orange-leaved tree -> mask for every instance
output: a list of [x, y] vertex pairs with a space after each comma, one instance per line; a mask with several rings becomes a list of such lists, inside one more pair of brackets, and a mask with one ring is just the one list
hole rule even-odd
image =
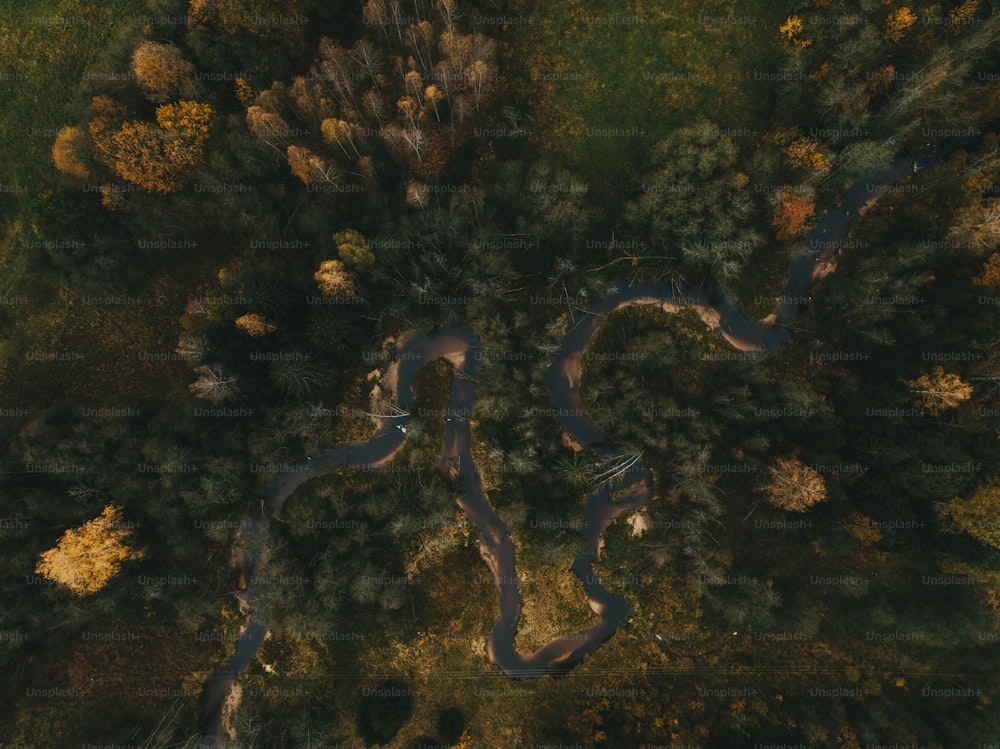
[[181, 189], [187, 181], [193, 169], [201, 163], [214, 118], [214, 113], [209, 105], [191, 101], [180, 101], [158, 107], [156, 111], [158, 126], [146, 121], [125, 122], [110, 138], [110, 146], [106, 149], [116, 174], [148, 191], [165, 194]]
[[959, 375], [952, 373], [945, 373], [943, 367], [938, 365], [929, 373], [925, 373], [913, 380], [905, 381], [910, 388], [912, 392], [916, 394], [915, 403], [918, 407], [927, 409], [935, 417], [944, 411], [955, 407], [970, 398], [973, 392], [972, 386], [962, 380]]
[[341, 260], [324, 260], [313, 276], [321, 293], [325, 296], [335, 298], [350, 298], [355, 296], [354, 279]]
[[995, 287], [1000, 286], [1000, 253], [993, 253], [983, 265], [983, 272], [979, 275], [972, 278], [971, 283], [977, 286]]
[[780, 200], [772, 215], [772, 226], [775, 231], [776, 238], [780, 240], [787, 239], [797, 235], [801, 230], [807, 218], [815, 213], [815, 205], [813, 201], [807, 198], [796, 195], [788, 191], [781, 191], [778, 196]]
[[769, 470], [771, 482], [764, 489], [771, 504], [780, 509], [802, 512], [826, 498], [827, 491], [824, 479], [820, 474], [794, 457], [781, 457]]
[[265, 316], [259, 313], [247, 313], [235, 319], [234, 323], [237, 327], [246, 332], [253, 337], [260, 337], [273, 332], [277, 329], [277, 325], [272, 321], [268, 320]]

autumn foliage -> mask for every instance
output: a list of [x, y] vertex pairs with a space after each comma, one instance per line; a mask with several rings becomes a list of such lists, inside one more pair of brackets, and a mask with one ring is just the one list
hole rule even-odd
[[[497, 43], [481, 32], [461, 33], [456, 4], [445, 2], [402, 8], [401, 3], [369, 0], [362, 7], [365, 25], [376, 38], [362, 38], [347, 48], [326, 37], [320, 40], [318, 55], [307, 75], [295, 77], [288, 85], [278, 82], [258, 94], [247, 107], [247, 125], [257, 138], [287, 157], [291, 172], [307, 183], [343, 181], [355, 177], [371, 184], [373, 148], [383, 147], [391, 158], [419, 180], [433, 183], [459, 145], [472, 135], [481, 113], [496, 99], [500, 82], [496, 61]], [[290, 128], [289, 122], [308, 126]]]
[[182, 188], [194, 167], [201, 163], [214, 116], [211, 107], [191, 100], [159, 106], [156, 111], [158, 126], [144, 121], [126, 122], [110, 136], [110, 145], [104, 148], [115, 171], [120, 177], [141, 187], [146, 191], [166, 194]]
[[804, 49], [812, 44], [812, 40], [803, 38], [801, 34], [803, 30], [803, 23], [800, 17], [796, 15], [791, 15], [779, 26], [779, 33], [785, 45], [800, 49]]
[[958, 245], [973, 250], [987, 249], [992, 250], [1000, 247], [1000, 199], [993, 198], [959, 210], [956, 215], [953, 225], [948, 233], [948, 239]]
[[937, 416], [944, 411], [955, 407], [970, 398], [973, 392], [972, 386], [962, 380], [959, 375], [952, 373], [945, 373], [943, 367], [939, 365], [934, 368], [931, 373], [926, 373], [917, 378], [906, 383], [916, 395], [915, 403], [918, 407], [927, 409], [931, 415]]
[[354, 281], [350, 273], [345, 267], [343, 261], [330, 259], [323, 261], [313, 277], [320, 291], [324, 296], [336, 298], [349, 298], [355, 295]]
[[132, 69], [141, 88], [149, 100], [158, 103], [166, 102], [181, 93], [190, 93], [192, 75], [194, 71], [194, 65], [183, 58], [181, 51], [175, 45], [146, 41], [135, 50], [132, 57]]
[[1000, 286], [1000, 253], [993, 253], [983, 265], [983, 272], [971, 280], [972, 284], [978, 286], [995, 287]]
[[79, 179], [84, 180], [89, 178], [90, 173], [85, 161], [85, 155], [87, 147], [87, 140], [81, 128], [68, 126], [60, 129], [57, 134], [53, 145], [52, 154], [53, 161], [58, 169]]
[[815, 205], [813, 201], [807, 198], [801, 197], [787, 191], [780, 191], [779, 196], [779, 202], [772, 215], [772, 225], [774, 229], [776, 238], [780, 240], [786, 239], [796, 236], [801, 230], [805, 223], [806, 219], [813, 215], [815, 211]]
[[949, 13], [949, 29], [954, 33], [958, 33], [963, 26], [973, 22], [976, 13], [978, 9], [978, 0], [966, 0], [962, 5], [953, 9]]
[[778, 458], [777, 464], [769, 469], [770, 481], [765, 490], [771, 504], [780, 509], [802, 512], [826, 498], [827, 490], [823, 477], [813, 469], [792, 457]]
[[831, 168], [831, 164], [828, 158], [820, 151], [817, 143], [808, 137], [800, 137], [790, 143], [784, 150], [785, 157], [789, 165], [794, 169], [798, 169], [807, 172], [816, 172], [820, 174], [827, 174]]
[[893, 11], [888, 15], [884, 37], [891, 42], [899, 42], [907, 30], [917, 22], [917, 15], [909, 8], [904, 6]]
[[66, 531], [55, 547], [42, 554], [36, 568], [37, 573], [67, 588], [77, 596], [90, 595], [102, 589], [120, 570], [125, 561], [142, 558], [143, 553], [130, 548], [128, 542], [132, 533], [123, 521], [121, 508], [115, 505], [107, 505], [101, 515], [79, 527]]
[[234, 320], [235, 326], [246, 332], [253, 337], [260, 337], [273, 332], [278, 328], [275, 323], [266, 319], [264, 316], [258, 313], [248, 313], [239, 317]]

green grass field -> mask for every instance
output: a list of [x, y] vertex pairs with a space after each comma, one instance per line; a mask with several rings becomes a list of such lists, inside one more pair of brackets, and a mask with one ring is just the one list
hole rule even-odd
[[31, 192], [51, 182], [55, 173], [50, 156], [53, 137], [49, 132], [68, 123], [79, 100], [80, 83], [87, 66], [99, 57], [121, 26], [131, 24], [146, 4], [141, 0], [112, 0], [103, 3], [92, 0], [4, 0], [0, 6], [0, 108], [4, 113], [3, 127], [0, 131], [0, 183], [25, 185]]
[[27, 242], [37, 239], [33, 220], [40, 201], [68, 177], [57, 172], [50, 155], [56, 129], [78, 121], [78, 111], [85, 103], [85, 71], [143, 11], [145, 0], [113, 0], [104, 3], [91, 0], [3, 0], [0, 4], [0, 109], [4, 114], [0, 134], [0, 292], [1, 297], [30, 300], [3, 306], [8, 320], [19, 334], [18, 351], [11, 351], [13, 339], [4, 347], [14, 368], [3, 367], [5, 398], [24, 398], [37, 391], [82, 395], [117, 388], [106, 372], [103, 383], [90, 382], [72, 367], [24, 366], [17, 363], [25, 348], [87, 352], [88, 358], [103, 359], [102, 346], [121, 350], [140, 341], [156, 350], [169, 350], [140, 316], [67, 303], [59, 280], [40, 271], [35, 257], [41, 250], [28, 248]]
[[714, 0], [708, 3], [655, 1], [623, 5], [612, 0], [560, 0], [537, 6], [528, 22], [508, 27], [513, 39], [513, 59], [523, 60], [523, 69], [510, 73], [515, 86], [524, 86], [534, 104], [532, 129], [547, 147], [561, 153], [597, 180], [643, 164], [643, 154], [651, 143], [700, 114], [721, 128], [757, 130], [761, 136], [768, 126], [768, 115], [775, 88], [773, 81], [759, 80], [760, 74], [775, 71], [779, 54], [778, 28], [785, 12], [761, 0], [746, 0], [735, 4]]

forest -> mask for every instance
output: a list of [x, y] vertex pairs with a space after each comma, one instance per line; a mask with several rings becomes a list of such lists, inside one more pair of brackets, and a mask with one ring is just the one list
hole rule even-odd
[[[758, 747], [982, 749], [1000, 736], [1000, 100], [1000, 12], [987, 0], [617, 1], [592, 0], [0, 0], [0, 665], [0, 747], [203, 747], [198, 703], [207, 679], [229, 660], [247, 620], [238, 557], [259, 547], [254, 606], [269, 634], [225, 701], [222, 747]], [[580, 399], [613, 445], [650, 466], [657, 499], [609, 525], [595, 572], [635, 613], [568, 675], [511, 680], [486, 657], [499, 603], [476, 530], [437, 471], [456, 365], [441, 358], [419, 369], [403, 448], [379, 469], [351, 468], [303, 482], [260, 537], [246, 531], [270, 485], [311, 454], [372, 437], [372, 392], [402, 333], [468, 324], [481, 342], [471, 447], [491, 507], [512, 533], [523, 605], [516, 646], [525, 653], [600, 621], [570, 568], [583, 546], [584, 500], [607, 468], [591, 450], [573, 450], [547, 392], [546, 373], [571, 325], [607, 295], [642, 281], [698, 290], [791, 333], [776, 355], [735, 348], [694, 310], [634, 305], [610, 314], [581, 360]], [[859, 210], [794, 320], [774, 319], [789, 269], [814, 227], [865, 177], [904, 159], [913, 167]]]

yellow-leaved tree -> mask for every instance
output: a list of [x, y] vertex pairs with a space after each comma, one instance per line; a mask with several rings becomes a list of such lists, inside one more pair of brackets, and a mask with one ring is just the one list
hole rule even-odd
[[892, 11], [887, 18], [885, 34], [885, 38], [891, 42], [899, 42], [902, 38], [907, 30], [913, 26], [918, 20], [916, 14], [909, 8], [904, 6]]
[[973, 393], [973, 388], [958, 375], [953, 373], [945, 373], [943, 367], [938, 365], [930, 373], [926, 373], [915, 379], [905, 382], [916, 395], [915, 404], [921, 408], [925, 408], [934, 416], [938, 416], [944, 411], [955, 407], [970, 398]]
[[784, 44], [799, 49], [804, 49], [811, 45], [813, 40], [804, 38], [801, 36], [804, 26], [801, 18], [795, 14], [787, 18], [779, 27], [779, 32]]
[[128, 542], [132, 532], [123, 521], [121, 508], [115, 505], [107, 505], [101, 515], [79, 527], [67, 530], [54, 548], [42, 553], [35, 572], [65, 587], [78, 596], [85, 596], [99, 591], [119, 572], [124, 562], [142, 557], [144, 553], [129, 547]]
[[355, 296], [354, 280], [349, 271], [345, 268], [344, 263], [338, 260], [324, 260], [313, 277], [324, 296], [335, 298], [350, 298]]

